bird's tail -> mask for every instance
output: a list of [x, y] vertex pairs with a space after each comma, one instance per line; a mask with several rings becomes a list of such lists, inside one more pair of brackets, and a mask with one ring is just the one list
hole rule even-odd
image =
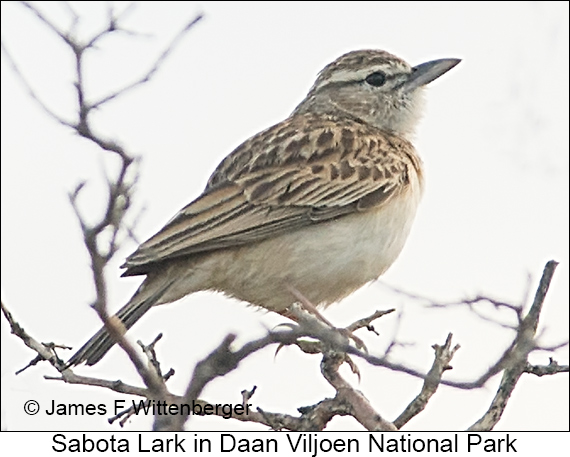
[[[145, 283], [143, 283], [128, 303], [115, 314], [116, 318], [120, 319], [127, 330], [133, 326], [152, 306], [156, 304], [173, 282], [169, 282], [150, 295], [144, 293]], [[67, 367], [78, 365], [84, 362], [90, 366], [99, 362], [115, 343], [115, 342], [103, 326], [99, 331], [82, 346], [69, 360], [66, 364]]]

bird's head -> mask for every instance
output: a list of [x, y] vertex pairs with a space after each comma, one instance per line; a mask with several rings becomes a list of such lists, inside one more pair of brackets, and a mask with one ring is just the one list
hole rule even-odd
[[458, 64], [461, 60], [452, 58], [435, 60], [413, 67], [403, 60], [387, 52], [379, 50], [358, 50], [343, 55], [328, 65], [321, 71], [307, 96], [295, 110], [293, 114], [311, 113], [349, 116], [357, 120], [404, 137], [411, 137], [422, 113], [423, 100], [422, 93], [425, 86]]

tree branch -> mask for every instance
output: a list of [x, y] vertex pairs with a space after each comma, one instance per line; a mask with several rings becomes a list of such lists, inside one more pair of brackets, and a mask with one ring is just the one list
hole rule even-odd
[[540, 315], [549, 286], [558, 263], [551, 260], [545, 266], [532, 306], [523, 320], [518, 332], [511, 351], [503, 357], [503, 364], [505, 368], [498, 391], [485, 414], [467, 430], [474, 431], [485, 431], [492, 430], [502, 416], [511, 395], [521, 375], [526, 371], [528, 364], [528, 356], [535, 347], [535, 336]]

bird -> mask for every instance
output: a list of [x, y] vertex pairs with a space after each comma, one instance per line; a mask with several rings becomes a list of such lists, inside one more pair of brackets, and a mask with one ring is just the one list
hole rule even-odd
[[[115, 314], [127, 330], [153, 306], [174, 302], [192, 293], [205, 290], [216, 291], [258, 307], [288, 316], [290, 306], [299, 301], [295, 290], [314, 305], [324, 307], [339, 301], [384, 273], [398, 257], [409, 234], [424, 187], [423, 162], [413, 146], [414, 132], [423, 112], [425, 86], [457, 65], [461, 59], [447, 58], [429, 61], [413, 67], [401, 58], [382, 50], [366, 49], [347, 52], [323, 68], [306, 96], [286, 119], [249, 138], [223, 159], [209, 179], [203, 193], [182, 209], [157, 233], [139, 246], [125, 261], [123, 276], [146, 276], [129, 302]], [[104, 327], [69, 359], [67, 366], [96, 364], [115, 343]]]

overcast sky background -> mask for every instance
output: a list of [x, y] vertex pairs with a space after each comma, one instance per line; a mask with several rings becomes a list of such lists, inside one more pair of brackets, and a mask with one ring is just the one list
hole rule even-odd
[[[365, 48], [386, 49], [414, 65], [437, 58], [456, 57], [464, 61], [429, 87], [427, 109], [415, 143], [426, 164], [427, 189], [409, 240], [398, 260], [381, 279], [324, 312], [337, 326], [344, 326], [379, 309], [395, 307], [402, 313], [399, 330], [395, 314], [375, 323], [381, 337], [359, 332], [371, 352], [380, 355], [397, 329], [399, 340], [412, 344], [394, 352], [393, 360], [427, 371], [433, 360], [432, 344], [443, 344], [449, 331], [460, 345], [447, 379], [472, 380], [497, 360], [513, 336], [511, 332], [481, 320], [461, 307], [433, 311], [384, 287], [384, 283], [442, 302], [482, 294], [519, 304], [529, 286], [533, 294], [545, 263], [552, 258], [560, 263], [545, 303], [540, 328], [544, 345], [568, 340], [569, 268], [568, 2], [497, 3], [397, 2], [242, 3], [146, 2], [129, 15], [124, 26], [148, 34], [138, 38], [121, 35], [106, 38], [87, 62], [86, 79], [94, 97], [137, 79], [181, 26], [199, 12], [206, 14], [175, 51], [152, 82], [105, 107], [94, 120], [99, 133], [118, 141], [133, 154], [142, 155], [137, 201], [146, 208], [136, 231], [141, 241], [155, 233], [183, 206], [199, 195], [219, 161], [249, 136], [285, 118], [306, 94], [321, 67], [348, 51]], [[97, 215], [101, 207], [103, 167], [112, 170], [113, 160], [46, 116], [25, 92], [2, 55], [1, 84], [1, 283], [3, 300], [26, 330], [39, 340], [81, 346], [101, 324], [88, 305], [94, 297], [87, 255], [66, 194], [83, 179], [89, 182], [80, 201], [83, 212]], [[13, 373], [35, 357], [2, 321], [2, 427], [11, 430], [119, 430], [107, 423], [114, 400], [126, 397], [94, 387], [64, 385], [42, 377], [57, 374], [43, 363], [16, 377]], [[153, 309], [128, 334], [149, 343], [159, 331], [166, 335], [157, 347], [163, 369], [176, 368], [176, 375], [167, 383], [172, 392], [183, 393], [195, 363], [215, 348], [229, 331], [238, 333], [238, 345], [261, 335], [284, 319], [212, 293], [197, 293], [175, 304]], [[214, 403], [240, 403], [240, 390], [259, 386], [251, 402], [267, 411], [296, 414], [296, 407], [311, 405], [335, 393], [319, 373], [320, 358], [286, 347], [275, 359], [273, 347], [243, 361], [238, 370], [208, 386], [201, 397]], [[59, 39], [20, 5], [1, 2], [2, 39], [43, 100], [64, 117], [73, 114], [72, 58]], [[549, 377], [522, 376], [497, 430], [569, 430], [568, 374]], [[406, 426], [406, 430], [463, 430], [481, 417], [494, 395], [500, 378], [495, 378], [484, 388], [473, 392], [441, 387], [423, 412]], [[342, 371], [388, 421], [395, 419], [420, 390], [422, 381], [357, 362], [363, 375], [360, 384], [345, 366]], [[76, 369], [81, 374], [142, 385], [123, 353], [115, 347], [97, 367]], [[136, 245], [128, 242], [107, 270], [111, 308], [119, 309], [137, 288], [140, 278], [120, 278], [119, 266]], [[44, 414], [53, 399], [56, 403], [104, 403], [110, 411], [106, 416], [56, 417]], [[78, 28], [86, 34], [99, 28], [106, 14], [103, 2], [83, 2], [75, 7], [83, 19]], [[220, 429], [260, 430], [265, 427], [214, 418], [195, 418], [187, 426], [197, 430]], [[70, 22], [60, 2], [42, 2], [41, 10], [63, 27]], [[361, 429], [352, 418], [335, 418], [327, 429]], [[43, 412], [27, 417], [22, 406], [28, 399], [38, 400]], [[126, 430], [148, 430], [152, 418], [133, 418]], [[568, 364], [568, 348], [555, 352], [557, 362]], [[548, 353], [535, 353], [532, 362], [548, 364]]]

